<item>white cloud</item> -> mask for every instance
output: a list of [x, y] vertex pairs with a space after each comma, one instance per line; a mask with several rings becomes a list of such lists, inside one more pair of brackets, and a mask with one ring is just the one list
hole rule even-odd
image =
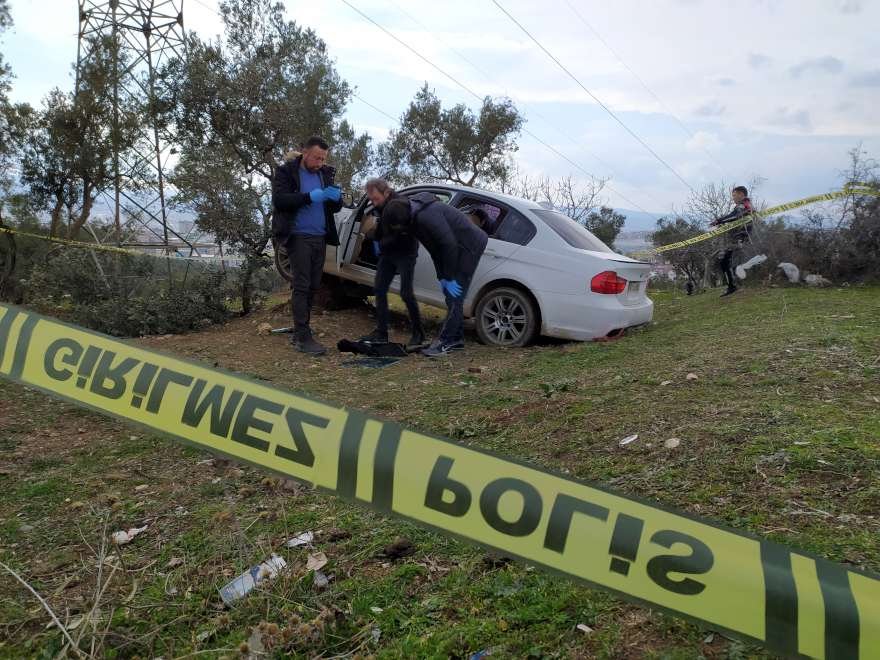
[[694, 152], [706, 150], [712, 151], [720, 147], [721, 143], [720, 139], [715, 135], [706, 131], [697, 131], [685, 144], [688, 151]]

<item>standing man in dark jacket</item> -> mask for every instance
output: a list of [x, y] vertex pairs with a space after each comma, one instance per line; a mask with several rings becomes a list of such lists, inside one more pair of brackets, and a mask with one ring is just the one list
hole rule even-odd
[[[750, 222], [741, 227], [729, 232], [727, 238], [727, 244], [720, 254], [720, 267], [728, 287], [721, 297], [729, 296], [737, 291], [733, 262], [734, 255], [750, 237], [752, 226]], [[753, 213], [753, 209], [746, 186], [738, 186], [732, 189], [732, 199], [735, 208], [729, 213], [710, 222], [710, 226], [718, 226], [733, 222]]]
[[377, 326], [375, 330], [360, 340], [375, 343], [387, 343], [389, 314], [387, 297], [390, 285], [395, 275], [399, 273], [401, 280], [400, 295], [407, 308], [411, 324], [412, 334], [406, 346], [412, 351], [420, 347], [425, 343], [425, 335], [422, 326], [419, 307], [415, 297], [413, 284], [415, 267], [419, 249], [419, 242], [412, 233], [404, 231], [397, 232], [387, 231], [381, 219], [381, 214], [386, 204], [397, 197], [396, 193], [384, 179], [369, 179], [365, 185], [365, 191], [373, 206], [373, 211], [379, 218], [376, 227], [367, 237], [372, 239], [378, 260], [374, 286]]
[[464, 348], [463, 323], [463, 304], [472, 279], [488, 241], [487, 235], [473, 224], [461, 211], [441, 202], [431, 192], [416, 193], [407, 199], [395, 199], [387, 203], [382, 215], [382, 222], [388, 230], [395, 232], [410, 232], [423, 244], [431, 255], [441, 287], [446, 295], [447, 315], [439, 336], [421, 353], [429, 357], [440, 357]]
[[310, 316], [315, 294], [320, 286], [327, 245], [339, 246], [339, 239], [333, 214], [342, 208], [341, 190], [333, 184], [335, 169], [325, 165], [329, 147], [321, 137], [312, 137], [305, 143], [302, 154], [278, 167], [273, 178], [273, 232], [278, 244], [286, 247], [293, 277], [291, 298], [294, 323], [294, 334], [292, 341], [299, 351], [313, 355], [323, 355], [327, 349], [314, 339], [310, 326]]

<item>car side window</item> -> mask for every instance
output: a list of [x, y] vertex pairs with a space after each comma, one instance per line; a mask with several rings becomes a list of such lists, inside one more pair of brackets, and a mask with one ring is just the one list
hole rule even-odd
[[536, 234], [537, 230], [533, 223], [524, 216], [515, 211], [510, 211], [506, 216], [496, 231], [491, 238], [520, 245], [527, 245]]

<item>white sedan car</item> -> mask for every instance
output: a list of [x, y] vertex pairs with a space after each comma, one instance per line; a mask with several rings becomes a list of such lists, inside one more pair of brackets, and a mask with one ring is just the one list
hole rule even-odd
[[[428, 191], [444, 202], [459, 208], [479, 206], [497, 223], [474, 277], [464, 307], [466, 317], [473, 318], [479, 338], [484, 343], [510, 347], [527, 345], [539, 335], [575, 340], [590, 340], [615, 337], [629, 328], [651, 322], [654, 303], [646, 296], [650, 265], [613, 252], [586, 229], [562, 213], [527, 200], [468, 187], [440, 184], [412, 186], [398, 191], [402, 196]], [[328, 247], [324, 273], [340, 279], [334, 284], [373, 286], [377, 260], [371, 243], [361, 233], [362, 221], [372, 209], [365, 198], [355, 209], [345, 209], [336, 216], [341, 246]], [[438, 307], [446, 307], [430, 255], [422, 246], [416, 266], [414, 286], [418, 301]], [[283, 249], [276, 249], [276, 262], [281, 273], [289, 279], [289, 267]], [[390, 290], [399, 293], [399, 278], [395, 278]]]

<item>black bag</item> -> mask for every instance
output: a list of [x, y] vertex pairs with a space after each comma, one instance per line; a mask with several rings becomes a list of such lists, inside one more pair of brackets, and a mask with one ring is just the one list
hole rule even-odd
[[408, 354], [403, 344], [390, 342], [386, 343], [375, 343], [360, 341], [353, 341], [346, 339], [341, 339], [337, 345], [337, 349], [341, 352], [347, 352], [374, 357], [406, 357]]

